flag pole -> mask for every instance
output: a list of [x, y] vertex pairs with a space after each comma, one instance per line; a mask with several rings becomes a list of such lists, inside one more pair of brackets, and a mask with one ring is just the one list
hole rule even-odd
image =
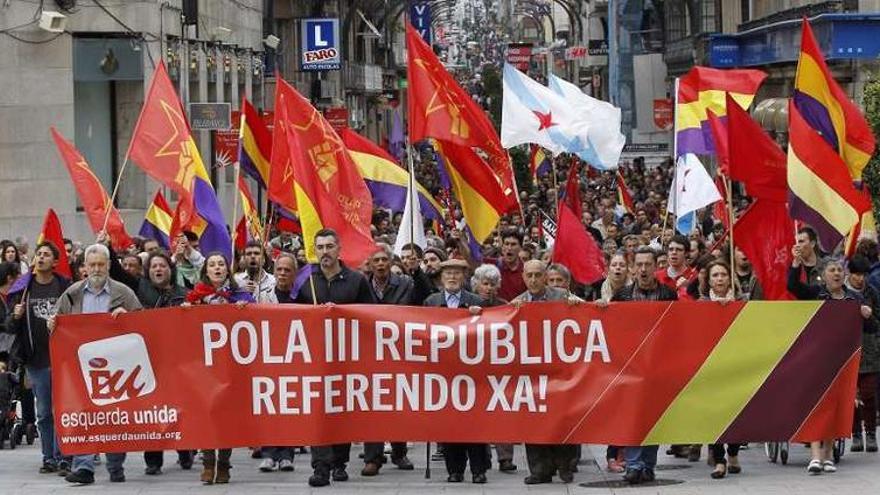
[[117, 196], [123, 175], [129, 161], [129, 153], [127, 152], [123, 163], [121, 167], [115, 184], [106, 209], [105, 216], [102, 227], [101, 231], [106, 231], [110, 216], [115, 200]]
[[[236, 228], [232, 229], [231, 237], [233, 253], [234, 254], [237, 235], [237, 219], [239, 198], [241, 194], [240, 187], [240, 166], [237, 162], [234, 166], [235, 168], [234, 179], [235, 189], [233, 201], [233, 212], [232, 223]], [[245, 217], [245, 222], [246, 232], [248, 229], [248, 221]]]
[[[679, 86], [679, 79], [677, 76], [674, 80], [674, 94], [673, 117], [673, 176], [672, 199], [675, 204], [677, 201], [677, 191], [675, 185], [675, 180], [677, 173], [678, 148], [677, 129], [678, 104]], [[664, 214], [663, 225], [660, 236], [661, 246], [663, 235], [667, 226], [669, 214], [668, 213], [668, 203], [667, 205], [667, 211], [662, 213]], [[677, 205], [676, 203], [673, 210], [677, 212]]]
[[729, 229], [730, 255], [730, 268], [732, 280], [735, 275], [735, 255], [734, 232], [735, 215], [732, 200], [732, 180], [728, 177], [722, 174], [723, 180], [725, 184], [726, 191], [729, 222]]

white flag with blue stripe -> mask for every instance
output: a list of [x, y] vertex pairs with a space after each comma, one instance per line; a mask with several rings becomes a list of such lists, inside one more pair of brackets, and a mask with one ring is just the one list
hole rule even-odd
[[686, 235], [692, 232], [696, 224], [696, 211], [722, 199], [720, 193], [703, 165], [695, 154], [689, 153], [679, 157], [667, 204], [667, 211], [673, 213], [676, 218], [676, 230]]
[[528, 143], [537, 144], [557, 155], [563, 152], [577, 153], [589, 149], [589, 143], [585, 140], [589, 133], [589, 122], [563, 97], [522, 73], [509, 64], [505, 64], [503, 72], [503, 89], [501, 143], [506, 148]]
[[584, 93], [575, 85], [556, 76], [551, 74], [548, 83], [549, 88], [562, 97], [582, 115], [589, 121], [589, 132], [586, 137], [587, 147], [582, 151], [577, 152], [578, 156], [595, 168], [602, 170], [616, 170], [625, 142], [625, 137], [621, 132], [621, 110], [607, 102], [596, 99]]

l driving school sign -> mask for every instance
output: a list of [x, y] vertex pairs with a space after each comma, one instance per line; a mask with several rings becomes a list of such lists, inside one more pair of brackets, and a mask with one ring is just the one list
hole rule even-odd
[[302, 20], [302, 45], [301, 70], [307, 71], [339, 70], [341, 65], [341, 58], [339, 38], [339, 22], [337, 18], [311, 18]]

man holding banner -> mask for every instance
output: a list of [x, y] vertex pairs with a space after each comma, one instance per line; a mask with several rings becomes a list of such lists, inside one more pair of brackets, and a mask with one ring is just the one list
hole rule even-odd
[[[308, 281], [302, 287], [297, 295], [295, 302], [302, 304], [374, 304], [375, 300], [366, 278], [363, 274], [348, 267], [340, 261], [341, 246], [338, 235], [333, 229], [322, 229], [315, 233], [314, 244], [314, 252], [319, 260], [318, 267], [312, 266]], [[333, 481], [343, 482], [348, 480], [346, 466], [350, 459], [351, 443], [311, 446], [313, 474], [307, 482], [313, 487], [329, 486], [332, 470]]]
[[[85, 260], [88, 271], [88, 278], [72, 285], [61, 295], [56, 306], [56, 315], [75, 314], [111, 313], [114, 318], [122, 313], [143, 309], [135, 293], [124, 284], [109, 278], [110, 258], [109, 249], [102, 244], [93, 244], [85, 250]], [[90, 484], [94, 482], [95, 461], [92, 454], [74, 456], [71, 474], [65, 478], [68, 482], [80, 484]], [[107, 453], [107, 466], [111, 482], [125, 482], [123, 463], [127, 454], [123, 453]], [[55, 327], [55, 315], [46, 321], [50, 333]]]
[[[635, 258], [635, 267], [637, 271], [636, 282], [624, 288], [614, 295], [611, 301], [674, 301], [678, 300], [676, 292], [660, 282], [656, 268], [656, 253], [651, 247], [643, 246], [636, 251]], [[649, 446], [629, 446], [624, 448], [626, 463], [625, 481], [633, 485], [643, 482], [652, 482], [655, 478], [654, 469], [656, 465], [658, 448], [657, 444]]]

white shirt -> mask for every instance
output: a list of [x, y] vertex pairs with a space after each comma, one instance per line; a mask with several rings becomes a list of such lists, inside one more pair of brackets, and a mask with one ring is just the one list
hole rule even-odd
[[[276, 281], [275, 277], [262, 269], [258, 277], [259, 282], [257, 290], [254, 296], [257, 303], [278, 303], [277, 297], [275, 293]], [[248, 276], [247, 272], [241, 272], [234, 275], [234, 279], [239, 287], [246, 287], [248, 280]]]

